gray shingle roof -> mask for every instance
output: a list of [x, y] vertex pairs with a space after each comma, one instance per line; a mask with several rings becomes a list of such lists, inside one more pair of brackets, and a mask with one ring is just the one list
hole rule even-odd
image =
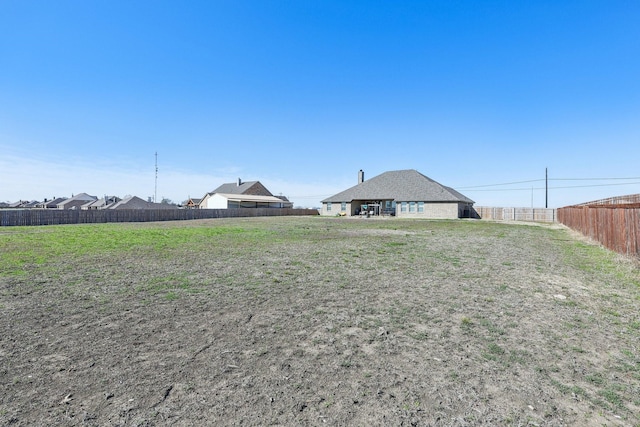
[[226, 183], [221, 185], [217, 188], [209, 193], [210, 194], [220, 193], [231, 194], [242, 194], [259, 181], [249, 181], [247, 182], [243, 182], [239, 185], [236, 183]]
[[107, 209], [113, 209], [117, 210], [122, 209], [178, 209], [177, 206], [168, 204], [148, 202], [136, 196], [130, 196], [108, 206], [107, 205]]
[[86, 193], [79, 193], [72, 197], [62, 201], [57, 205], [59, 209], [80, 208], [83, 204], [97, 200], [97, 197], [89, 195]]
[[450, 187], [446, 187], [415, 170], [411, 169], [385, 172], [337, 194], [323, 200], [322, 202], [350, 202], [354, 200], [395, 200], [396, 202], [407, 201], [442, 202], [453, 202], [474, 203], [473, 201]]
[[60, 203], [67, 199], [65, 197], [61, 197], [44, 203], [44, 207], [49, 208], [56, 208], [59, 203]]

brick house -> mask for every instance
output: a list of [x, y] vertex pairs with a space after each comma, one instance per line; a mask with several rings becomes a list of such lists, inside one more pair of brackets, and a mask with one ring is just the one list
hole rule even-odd
[[367, 181], [364, 180], [364, 173], [361, 169], [358, 174], [358, 184], [322, 201], [321, 215], [365, 216], [391, 215], [404, 218], [462, 218], [472, 216], [474, 201], [453, 189], [437, 182], [415, 170], [411, 169], [385, 172]]
[[216, 209], [239, 208], [290, 208], [294, 205], [284, 196], [275, 196], [262, 184], [258, 181], [243, 182], [240, 178], [236, 183], [227, 183], [223, 184], [214, 190], [206, 194], [201, 200], [199, 204], [199, 209]]

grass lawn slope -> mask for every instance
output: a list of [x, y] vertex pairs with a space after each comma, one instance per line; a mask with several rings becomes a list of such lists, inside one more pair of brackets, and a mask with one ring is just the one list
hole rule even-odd
[[0, 425], [25, 426], [283, 425], [552, 426], [640, 426], [640, 270], [637, 263], [590, 243], [562, 227], [469, 221], [379, 220], [309, 217], [275, 217], [177, 222], [0, 228]]

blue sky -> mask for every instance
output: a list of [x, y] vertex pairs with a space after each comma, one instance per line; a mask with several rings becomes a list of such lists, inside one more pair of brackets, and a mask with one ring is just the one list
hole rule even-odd
[[[549, 172], [549, 208], [640, 191], [640, 1], [267, 1], [128, 1], [108, 0], [50, 1], [0, 0], [0, 201], [37, 200], [80, 193], [150, 196], [178, 201], [201, 196], [225, 182], [259, 180], [275, 194], [284, 194], [301, 206], [319, 206], [320, 200], [354, 185], [360, 168], [368, 179], [387, 170], [415, 169], [447, 186], [454, 187], [483, 206], [544, 206], [545, 167]], [[158, 156], [157, 194], [155, 176], [155, 152]]]

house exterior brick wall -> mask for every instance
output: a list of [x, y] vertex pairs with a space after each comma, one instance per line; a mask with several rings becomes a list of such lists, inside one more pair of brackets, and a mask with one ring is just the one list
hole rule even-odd
[[[402, 212], [402, 202], [396, 204], [395, 216], [399, 218], [412, 218], [435, 219], [455, 219], [463, 217], [465, 209], [465, 204], [461, 203], [424, 203], [424, 212], [418, 212], [418, 202], [415, 202], [415, 212], [410, 212], [410, 205], [408, 201], [406, 207], [406, 212]], [[346, 212], [346, 216], [354, 216], [356, 212], [351, 210], [352, 204], [346, 202], [346, 211], [341, 211], [341, 202], [334, 202], [332, 203], [323, 203], [319, 214], [326, 216], [336, 216], [342, 212]], [[329, 204], [331, 205], [331, 210], [327, 209]]]
[[408, 202], [407, 205], [406, 212], [402, 212], [402, 203], [397, 203], [396, 210], [396, 216], [400, 218], [417, 218], [440, 219], [456, 219], [462, 216], [459, 205], [458, 203], [424, 203], [424, 212], [418, 212], [418, 206], [416, 201], [415, 212], [410, 212], [410, 206]]
[[[323, 203], [320, 212], [321, 215], [330, 216], [334, 216], [338, 215], [343, 211], [347, 216], [351, 216], [356, 214], [351, 209], [351, 203], [347, 202], [344, 211], [342, 209], [342, 202], [336, 203]], [[331, 210], [327, 207], [331, 204]]]

